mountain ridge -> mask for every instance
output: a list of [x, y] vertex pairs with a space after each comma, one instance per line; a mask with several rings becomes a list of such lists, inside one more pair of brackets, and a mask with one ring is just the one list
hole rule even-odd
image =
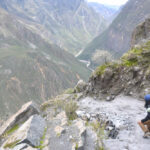
[[97, 13], [91, 8], [89, 8], [86, 2], [82, 0], [73, 0], [69, 1], [69, 4], [67, 0], [60, 1], [58, 0], [54, 1], [50, 0], [46, 1], [42, 0], [28, 1], [30, 0], [24, 1], [20, 1], [14, 0], [11, 2], [8, 0], [4, 0], [6, 1], [0, 1], [0, 6], [4, 8], [7, 11], [17, 16], [25, 19], [36, 24], [40, 24], [44, 29], [40, 31], [40, 35], [41, 33], [45, 39], [49, 39], [50, 42], [58, 45], [69, 52], [74, 54], [78, 52], [91, 40], [107, 26], [105, 20]]
[[66, 89], [75, 85], [77, 81], [81, 78], [86, 80], [90, 72], [85, 65], [79, 62], [74, 56], [67, 52], [62, 49], [58, 46], [50, 43], [40, 36], [39, 32], [33, 29], [34, 25], [24, 22], [24, 20], [16, 17], [12, 14], [11, 15], [4, 10], [0, 8], [0, 21], [1, 19], [0, 28], [0, 80], [0, 93], [1, 97], [0, 101], [1, 103], [0, 110], [0, 114], [13, 112], [25, 102], [32, 100], [40, 103], [56, 95]]
[[149, 16], [150, 12], [149, 8], [150, 2], [149, 0], [143, 1], [145, 0], [139, 0], [135, 2], [134, 0], [130, 0], [122, 9], [118, 16], [115, 19], [112, 23], [103, 33], [98, 36], [90, 43], [87, 46], [79, 58], [81, 59], [90, 60], [92, 55], [95, 51], [96, 49], [101, 50], [105, 50], [111, 53], [115, 58], [118, 58], [123, 55], [122, 54], [128, 50], [130, 46], [131, 36], [132, 32], [136, 26], [137, 25], [141, 22], [144, 21], [145, 18]]

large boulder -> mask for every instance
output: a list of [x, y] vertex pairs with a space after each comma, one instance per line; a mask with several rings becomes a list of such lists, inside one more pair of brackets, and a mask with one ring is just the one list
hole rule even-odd
[[36, 104], [32, 102], [29, 102], [24, 105], [22, 107], [18, 112], [6, 121], [0, 129], [0, 137], [2, 137], [5, 132], [9, 130], [15, 126], [15, 125], [19, 125], [26, 121], [29, 117], [35, 114], [39, 114], [40, 112], [40, 111]]
[[46, 126], [46, 122], [45, 121], [41, 116], [37, 115], [33, 115], [13, 134], [6, 140], [2, 147], [6, 148], [6, 147], [12, 143], [16, 143], [16, 145], [18, 145], [24, 143], [25, 143], [33, 147], [40, 146], [40, 142], [42, 137], [43, 137], [45, 130]]

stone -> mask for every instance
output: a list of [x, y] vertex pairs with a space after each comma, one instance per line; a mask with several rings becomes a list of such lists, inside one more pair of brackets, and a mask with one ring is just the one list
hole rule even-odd
[[78, 93], [83, 92], [86, 88], [87, 84], [82, 80], [79, 80], [75, 88], [75, 92]]
[[45, 121], [41, 116], [37, 115], [34, 115], [32, 116], [21, 126], [20, 127], [16, 132], [9, 137], [3, 145], [3, 147], [7, 144], [12, 143], [16, 141], [18, 141], [18, 143], [16, 144], [25, 143], [33, 147], [38, 146], [40, 145], [40, 141], [42, 136], [43, 136], [46, 126], [46, 122]]
[[133, 69], [134, 72], [137, 72], [141, 70], [142, 69], [138, 66], [135, 66]]
[[91, 117], [90, 114], [86, 113], [88, 114], [86, 114], [87, 120], [90, 120]]
[[84, 123], [81, 119], [77, 119], [75, 125], [79, 130], [79, 134], [78, 132], [79, 136], [78, 143], [78, 150], [84, 150], [84, 145], [86, 132], [86, 128]]
[[19, 125], [26, 121], [29, 117], [35, 114], [39, 114], [40, 112], [40, 111], [36, 104], [31, 101], [32, 102], [29, 102], [22, 106], [22, 108], [14, 115], [7, 120], [0, 129], [0, 137], [7, 131], [15, 126], [15, 125]]
[[136, 45], [140, 44], [140, 45], [144, 42], [146, 42], [144, 41], [150, 37], [150, 18], [146, 18], [148, 19], [145, 19], [145, 21], [137, 26], [133, 32], [132, 36], [131, 45], [133, 47]]
[[77, 110], [76, 113], [79, 118], [82, 118], [85, 114], [85, 112], [83, 111]]
[[60, 135], [64, 133], [65, 133], [65, 129], [60, 126], [57, 126], [55, 129], [55, 131], [56, 135]]
[[112, 77], [114, 73], [112, 69], [110, 68], [106, 68], [104, 75], [105, 77], [104, 76], [105, 80], [108, 80], [109, 81]]
[[112, 100], [110, 96], [108, 96], [107, 98], [106, 96], [106, 101], [111, 101]]

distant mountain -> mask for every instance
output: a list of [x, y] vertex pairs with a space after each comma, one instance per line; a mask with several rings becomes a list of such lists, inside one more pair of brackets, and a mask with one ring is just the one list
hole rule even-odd
[[[40, 103], [50, 98], [50, 97], [55, 96], [59, 93], [70, 87], [73, 87], [80, 78], [87, 80], [90, 71], [86, 67], [86, 66], [81, 63], [72, 55], [57, 46], [50, 43], [40, 36], [39, 32], [36, 26], [32, 22], [28, 22], [15, 16], [10, 14], [1, 8], [0, 9], [0, 113], [6, 114], [6, 112], [14, 112], [25, 102], [31, 100], [35, 101], [38, 103]], [[40, 28], [40, 24], [38, 27]]]
[[122, 9], [118, 16], [116, 18], [112, 23], [107, 30], [106, 30], [101, 34], [94, 39], [91, 43], [89, 43], [83, 52], [79, 57], [81, 58], [79, 59], [91, 60], [92, 55], [94, 54], [96, 50], [105, 50], [111, 53], [113, 56], [118, 58], [119, 57], [125, 52], [129, 49], [131, 41], [131, 35], [133, 30], [136, 26], [137, 25], [150, 15], [150, 10], [149, 8], [150, 4], [150, 0], [130, 0]]
[[42, 25], [42, 26], [39, 30], [42, 32], [40, 34], [46, 39], [50, 41], [50, 42], [58, 45], [71, 53], [75, 54], [78, 52], [89, 42], [97, 35], [102, 32], [106, 28], [107, 24], [107, 21], [101, 16], [97, 13], [91, 8], [88, 5], [84, 0], [10, 0], [0, 0], [0, 6], [6, 10], [10, 13], [27, 20]]
[[94, 2], [90, 2], [88, 3], [90, 7], [94, 8], [96, 11], [97, 12], [101, 14], [108, 22], [111, 22], [116, 16], [119, 12], [120, 8], [120, 6], [116, 6], [106, 5]]

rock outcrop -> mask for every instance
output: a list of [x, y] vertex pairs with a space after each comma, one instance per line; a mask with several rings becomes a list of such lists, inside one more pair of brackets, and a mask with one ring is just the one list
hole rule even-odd
[[29, 102], [22, 106], [22, 107], [18, 112], [5, 122], [4, 123], [2, 127], [0, 129], [0, 138], [1, 150], [5, 149], [8, 150], [12, 149], [15, 150], [19, 150], [24, 149], [29, 150], [37, 148], [41, 146], [41, 140], [45, 131], [46, 127], [46, 124], [45, 119], [40, 116], [40, 110], [36, 104], [32, 102]]
[[[131, 43], [131, 39], [133, 30], [135, 29], [138, 24], [142, 22], [149, 16], [150, 12], [149, 5], [150, 5], [150, 1], [148, 0], [129, 0], [121, 10], [117, 17], [116, 17], [108, 28], [87, 45], [87, 46], [79, 57], [80, 59], [89, 60], [87, 61], [91, 60], [92, 62], [91, 58], [93, 54], [97, 50], [105, 50], [111, 53], [114, 57], [118, 59], [120, 57], [126, 52], [129, 50]], [[100, 64], [94, 64], [97, 66]]]
[[132, 46], [131, 50], [130, 50], [122, 56], [120, 60], [109, 63], [105, 63], [105, 64], [97, 68], [90, 78], [88, 85], [85, 91], [85, 94], [87, 94], [95, 96], [101, 98], [99, 99], [104, 98], [109, 101], [115, 98], [115, 96], [119, 95], [120, 94], [130, 95], [143, 98], [145, 94], [146, 94], [150, 93], [150, 66], [149, 68], [150, 62], [150, 39], [149, 41], [150, 35], [150, 19], [146, 19], [144, 23], [140, 24], [135, 30], [133, 33]]
[[37, 147], [40, 146], [40, 142], [43, 135], [44, 131], [46, 127], [46, 123], [44, 119], [40, 116], [38, 115], [34, 115], [30, 117], [24, 124], [20, 126], [20, 128], [5, 141], [2, 147], [5, 148], [9, 148], [9, 145], [11, 145], [11, 143], [15, 143], [17, 145], [24, 143], [29, 145], [33, 147]]
[[78, 93], [83, 92], [86, 88], [87, 84], [82, 80], [79, 80], [74, 90], [77, 94]]
[[146, 21], [142, 23], [136, 27], [132, 35], [131, 43], [131, 47], [133, 47], [138, 44], [139, 45], [145, 43], [145, 41], [149, 39], [150, 37], [150, 18], [148, 18], [145, 20]]
[[26, 121], [29, 117], [35, 114], [39, 114], [40, 112], [40, 111], [36, 104], [32, 102], [29, 102], [24, 105], [22, 107], [19, 111], [7, 120], [0, 129], [0, 137], [4, 135], [3, 134], [12, 128], [17, 125], [19, 125]]

